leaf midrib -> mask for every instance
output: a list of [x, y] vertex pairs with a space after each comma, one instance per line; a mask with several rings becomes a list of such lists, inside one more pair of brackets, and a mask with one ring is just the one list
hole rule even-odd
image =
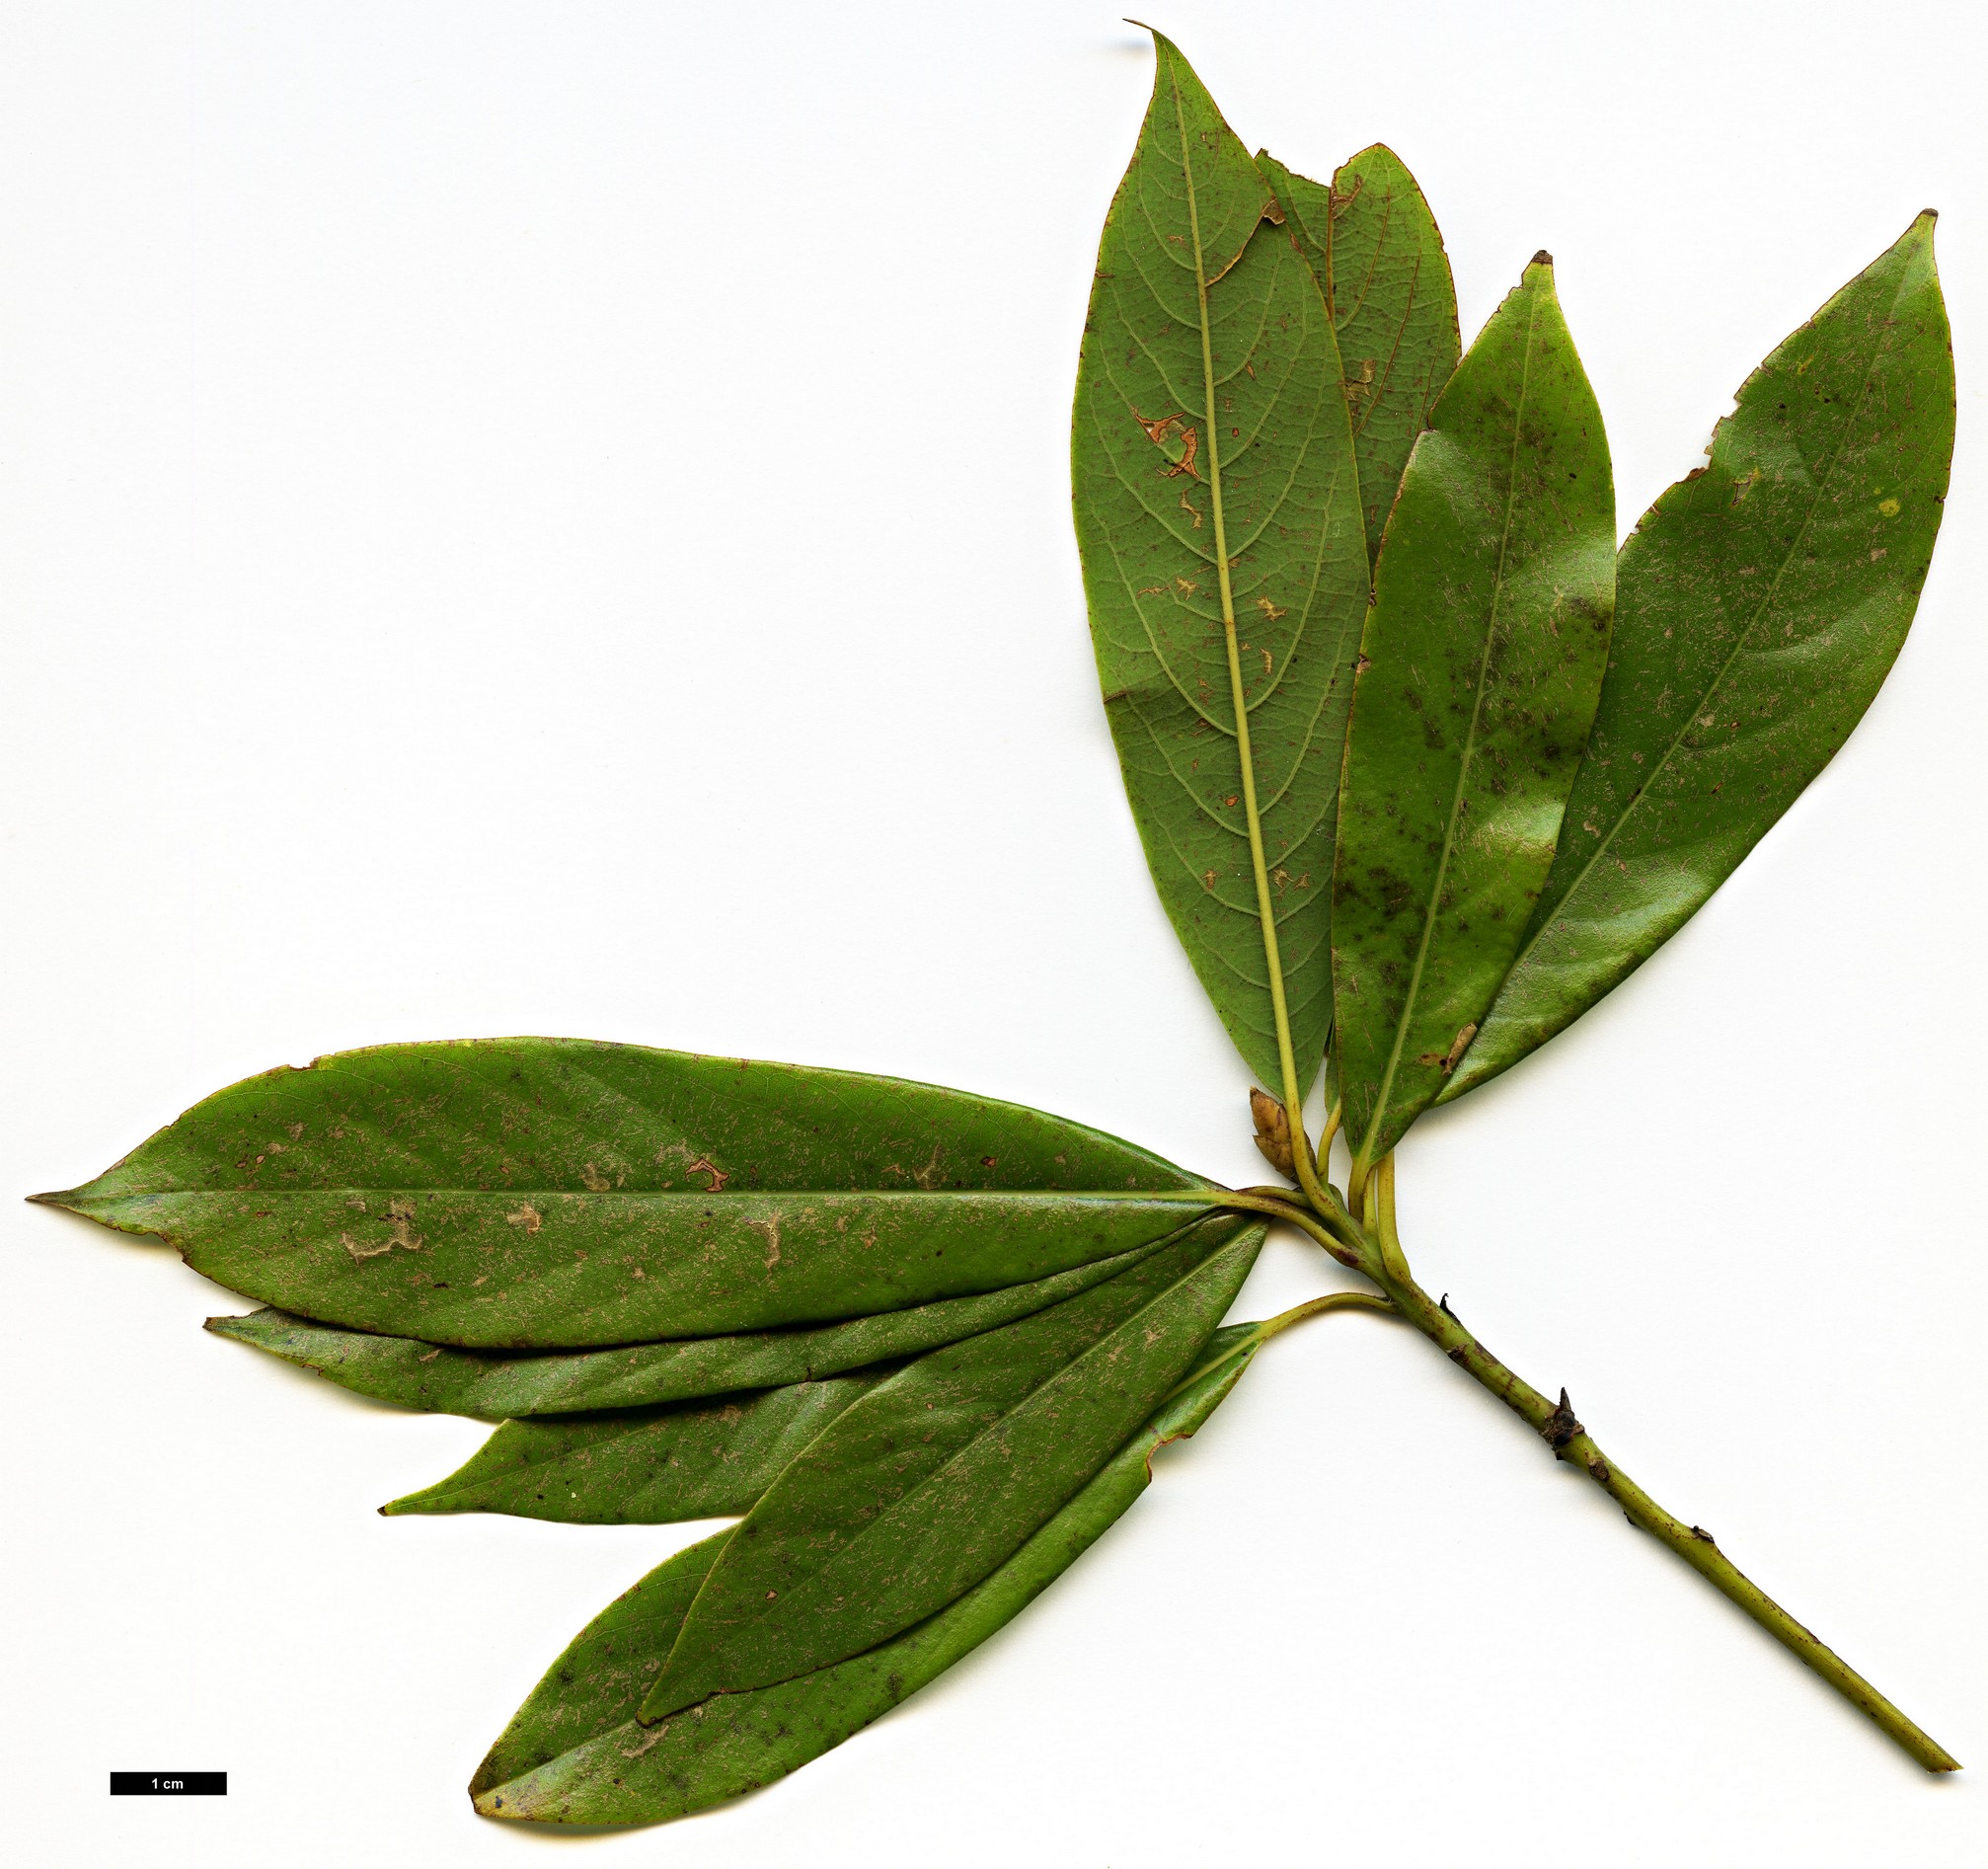
[[[1195, 273], [1209, 465], [1208, 472], [1225, 649], [1229, 671], [1237, 756], [1277, 1051], [1286, 1108], [1295, 1114], [1302, 1100], [1291, 1036], [1273, 900], [1270, 894], [1249, 728], [1249, 710], [1242, 679], [1225, 524], [1213, 358], [1208, 304], [1208, 281], [1186, 120], [1177, 80], [1173, 87]], [[1254, 223], [1244, 244], [1257, 235]]]
[[450, 1195], [487, 1197], [497, 1202], [529, 1198], [557, 1199], [710, 1202], [720, 1206], [768, 1201], [825, 1201], [876, 1200], [899, 1202], [985, 1200], [1051, 1203], [1088, 1202], [1144, 1202], [1198, 1207], [1219, 1204], [1219, 1187], [1152, 1190], [1037, 1189], [797, 1189], [747, 1190], [732, 1194], [712, 1194], [695, 1190], [596, 1190], [584, 1188], [442, 1187], [373, 1184], [369, 1185], [287, 1188], [169, 1188], [78, 1197], [79, 1202], [99, 1205], [173, 1197], [289, 1199], [365, 1195]]

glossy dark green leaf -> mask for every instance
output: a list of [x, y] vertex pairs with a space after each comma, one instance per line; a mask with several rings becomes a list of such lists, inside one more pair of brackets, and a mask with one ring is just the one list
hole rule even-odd
[[746, 1514], [788, 1463], [844, 1410], [894, 1372], [888, 1368], [687, 1403], [508, 1422], [499, 1427], [468, 1462], [440, 1482], [380, 1508], [385, 1516], [491, 1513], [572, 1523], [661, 1523]]
[[833, 1325], [539, 1355], [455, 1349], [416, 1339], [343, 1330], [273, 1309], [207, 1320], [206, 1329], [316, 1371], [357, 1393], [403, 1406], [496, 1421], [549, 1414], [627, 1408], [812, 1380], [930, 1350], [1016, 1320], [1117, 1275], [1153, 1246], [1026, 1284]]
[[1202, 1181], [1117, 1139], [1022, 1107], [888, 1078], [573, 1041], [517, 1040], [379, 1047], [254, 1078], [210, 1097], [89, 1186], [43, 1199], [128, 1232], [161, 1234], [199, 1272], [249, 1296], [321, 1322], [475, 1348], [551, 1349], [735, 1333], [868, 1315], [1039, 1279], [1158, 1240], [1213, 1204]]
[[1295, 174], [1262, 151], [1257, 157], [1325, 293], [1333, 316], [1359, 475], [1364, 527], [1370, 556], [1378, 554], [1384, 527], [1413, 445], [1460, 358], [1461, 347], [1452, 274], [1436, 222], [1410, 171], [1387, 146], [1375, 143], [1336, 170], [1330, 188]]
[[754, 1507], [702, 1589], [666, 1665], [644, 1704], [644, 1717], [658, 1718], [715, 1694], [773, 1684], [868, 1650], [940, 1610], [997, 1568], [1083, 1487], [1197, 1360], [1254, 1260], [1262, 1229], [1230, 1214], [1205, 1220], [1192, 1237], [1166, 1248], [1094, 1290], [1008, 1327], [927, 1355], [858, 1401], [797, 1456]]
[[1550, 259], [1542, 254], [1493, 315], [1443, 392], [1409, 463], [1384, 538], [1349, 730], [1335, 896], [1336, 1058], [1355, 1166], [1377, 1162], [1441, 1089], [1505, 976], [1548, 870], [1605, 668], [1614, 576], [1614, 508], [1610, 461], [1599, 413], [1558, 307]]
[[1090, 1482], [1000, 1568], [937, 1616], [866, 1654], [778, 1685], [717, 1698], [656, 1725], [643, 1726], [635, 1717], [695, 1595], [731, 1534], [729, 1530], [676, 1555], [612, 1604], [559, 1658], [485, 1759], [469, 1789], [480, 1814], [513, 1820], [583, 1825], [650, 1824], [685, 1816], [773, 1782], [831, 1749], [926, 1684], [1014, 1618], [1121, 1516], [1150, 1482], [1152, 1456], [1166, 1442], [1192, 1435], [1231, 1389], [1257, 1349], [1249, 1324], [1217, 1332], [1200, 1366]]
[[1690, 918], [1848, 739], [1904, 642], [1939, 528], [1953, 439], [1954, 388], [1948, 322], [1933, 259], [1934, 218], [1930, 213], [1776, 350], [1739, 391], [1734, 412], [1717, 427], [1708, 463], [1660, 497], [1621, 552], [1610, 670], [1552, 871], [1509, 977], [1444, 1095], [1458, 1096], [1513, 1064], [1615, 987]]
[[1268, 960], [1246, 815], [1248, 793], [1239, 723], [1245, 725], [1284, 987], [1301, 1075], [1315, 1074], [1331, 1015], [1329, 890], [1343, 723], [1368, 580], [1353, 454], [1330, 318], [1310, 269], [1280, 225], [1266, 185], [1176, 48], [1159, 37], [1153, 101], [1104, 232], [1080, 365], [1073, 428], [1074, 508], [1094, 641], [1109, 718], [1137, 825], [1162, 901], [1231, 1036], [1262, 1083], [1282, 1090]]

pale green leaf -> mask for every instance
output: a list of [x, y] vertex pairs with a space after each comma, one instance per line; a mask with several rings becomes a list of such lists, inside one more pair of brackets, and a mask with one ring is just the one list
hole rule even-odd
[[1260, 814], [1266, 895], [1301, 1085], [1315, 1075], [1331, 1016], [1329, 895], [1343, 724], [1368, 581], [1356, 470], [1330, 318], [1311, 270], [1281, 226], [1267, 186], [1175, 47], [1157, 36], [1157, 82], [1136, 150], [1105, 226], [1080, 367], [1073, 429], [1075, 515], [1101, 684], [1135, 819], [1161, 899], [1228, 1032], [1262, 1083], [1283, 1090], [1265, 927], [1247, 816], [1252, 787]]

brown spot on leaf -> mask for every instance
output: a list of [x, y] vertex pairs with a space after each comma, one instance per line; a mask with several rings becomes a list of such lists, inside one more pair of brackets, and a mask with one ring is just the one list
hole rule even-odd
[[730, 1177], [728, 1173], [720, 1170], [707, 1157], [701, 1156], [686, 1165], [686, 1174], [702, 1173], [708, 1176], [707, 1193], [721, 1192]]
[[1176, 478], [1181, 477], [1199, 478], [1195, 464], [1198, 451], [1198, 432], [1183, 413], [1155, 420], [1146, 419], [1135, 410], [1132, 418], [1155, 445], [1161, 448], [1170, 464], [1161, 470], [1163, 477]]

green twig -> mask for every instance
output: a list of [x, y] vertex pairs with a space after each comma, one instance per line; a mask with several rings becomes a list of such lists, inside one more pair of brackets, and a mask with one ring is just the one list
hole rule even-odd
[[1666, 1512], [1605, 1455], [1575, 1416], [1565, 1388], [1555, 1403], [1500, 1363], [1448, 1308], [1447, 1300], [1433, 1301], [1413, 1277], [1401, 1245], [1395, 1216], [1393, 1157], [1378, 1162], [1365, 1188], [1368, 1224], [1357, 1247], [1330, 1232], [1317, 1219], [1254, 1194], [1232, 1197], [1253, 1210], [1266, 1211], [1275, 1206], [1343, 1264], [1354, 1265], [1379, 1284], [1396, 1312], [1539, 1434], [1562, 1461], [1585, 1474], [1620, 1506], [1630, 1520], [1671, 1550], [1931, 1772], [1957, 1771], [1960, 1763], [1902, 1711], [1747, 1578], [1720, 1550], [1711, 1533]]

